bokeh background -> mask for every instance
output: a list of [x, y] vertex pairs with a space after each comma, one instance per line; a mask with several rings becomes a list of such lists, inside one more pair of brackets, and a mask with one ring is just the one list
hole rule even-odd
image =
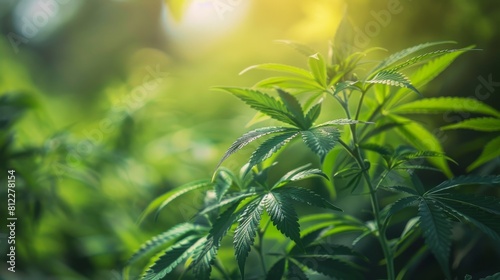
[[[470, 1], [464, 0], [422, 1], [400, 0], [367, 1], [316, 0], [312, 1], [284, 0], [165, 0], [134, 1], [128, 0], [1, 0], [0, 5], [0, 130], [1, 225], [6, 218], [6, 169], [16, 169], [17, 260], [16, 273], [7, 272], [4, 259], [7, 251], [5, 226], [0, 227], [0, 279], [120, 279], [120, 267], [141, 243], [176, 223], [190, 219], [202, 197], [195, 195], [181, 199], [177, 207], [166, 209], [155, 223], [152, 218], [139, 225], [138, 216], [154, 198], [174, 187], [198, 179], [210, 178], [219, 159], [231, 142], [248, 129], [245, 125], [255, 113], [230, 95], [210, 90], [214, 85], [249, 86], [267, 75], [257, 71], [238, 76], [240, 71], [250, 65], [267, 62], [281, 62], [306, 67], [306, 62], [300, 54], [273, 41], [283, 39], [304, 43], [324, 53], [344, 13], [352, 19], [362, 48], [381, 46], [390, 52], [428, 41], [453, 40], [461, 47], [475, 45], [483, 51], [466, 53], [422, 92], [427, 96], [462, 96], [475, 98], [500, 109], [500, 55], [500, 4], [496, 0]], [[458, 144], [469, 143], [475, 148], [491, 139], [491, 135], [457, 131], [448, 133], [442, 138], [446, 152], [461, 164], [452, 167], [455, 174], [461, 174], [481, 151], [472, 149], [454, 149]], [[225, 165], [237, 170], [248, 156], [250, 150], [230, 158]], [[458, 115], [452, 119], [442, 116], [425, 120], [430, 125], [438, 126], [467, 117]], [[492, 257], [478, 253], [470, 266], [491, 265]], [[305, 150], [297, 148], [288, 164], [299, 161]], [[482, 80], [493, 81], [488, 90], [476, 91]], [[490, 173], [498, 167], [497, 162], [481, 172]]]

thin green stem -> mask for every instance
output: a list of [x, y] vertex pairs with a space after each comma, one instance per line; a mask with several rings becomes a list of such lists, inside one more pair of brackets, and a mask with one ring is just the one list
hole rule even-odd
[[255, 248], [258, 252], [261, 265], [263, 272], [264, 275], [266, 275], [267, 271], [264, 256], [263, 249], [263, 245], [264, 235], [269, 225], [271, 220], [269, 219], [266, 224], [262, 230], [258, 231], [257, 236], [258, 234], [259, 241], [258, 245], [253, 246], [255, 247]]
[[214, 265], [214, 266], [222, 275], [226, 280], [230, 280], [231, 278], [227, 273], [225, 269], [219, 259], [216, 259]]
[[362, 92], [358, 105], [355, 116], [355, 120], [358, 120], [359, 119], [359, 115], [362, 107], [362, 104], [364, 100], [365, 92]]
[[[360, 149], [356, 131], [356, 124], [351, 124], [350, 127], [352, 139], [354, 147], [351, 149], [347, 144], [342, 141], [338, 141], [355, 160], [360, 168], [363, 176], [369, 188], [370, 199], [373, 212], [377, 228], [377, 237], [382, 248], [383, 253], [387, 263], [387, 276], [389, 280], [394, 280], [395, 278], [394, 262], [392, 253], [385, 234], [385, 226], [382, 220], [380, 212], [380, 205], [378, 200], [376, 191], [382, 180], [375, 186], [373, 185], [367, 168], [364, 161], [365, 160]], [[363, 98], [366, 92], [362, 92], [362, 97], [360, 100], [356, 113], [356, 120], [359, 116], [359, 112], [363, 102]], [[347, 117], [350, 118], [349, 109], [344, 107]]]
[[371, 204], [375, 220], [377, 227], [377, 237], [382, 248], [384, 256], [386, 260], [387, 264], [387, 275], [389, 280], [394, 280], [395, 278], [394, 262], [392, 253], [385, 234], [385, 226], [381, 218], [379, 201], [378, 201], [376, 193], [378, 185], [377, 186], [373, 186], [367, 169], [364, 163], [364, 160], [361, 154], [359, 147], [355, 146], [356, 151], [354, 155], [363, 175], [366, 182], [368, 184]]

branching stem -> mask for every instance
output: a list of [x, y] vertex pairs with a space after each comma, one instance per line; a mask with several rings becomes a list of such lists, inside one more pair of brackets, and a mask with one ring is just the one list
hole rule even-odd
[[[346, 143], [340, 140], [339, 142], [347, 152], [350, 155], [355, 159], [369, 188], [370, 199], [373, 213], [377, 228], [377, 237], [382, 248], [384, 256], [386, 260], [387, 276], [389, 280], [395, 280], [395, 273], [393, 255], [385, 234], [385, 226], [381, 219], [380, 206], [376, 193], [377, 189], [385, 177], [384, 175], [376, 186], [373, 185], [363, 155], [359, 146], [356, 129], [356, 124], [351, 124], [350, 127], [353, 145], [353, 148], [349, 147]], [[358, 119], [360, 110], [366, 91], [363, 91], [356, 112], [356, 120]], [[347, 117], [350, 118], [350, 114], [347, 106], [343, 106]]]

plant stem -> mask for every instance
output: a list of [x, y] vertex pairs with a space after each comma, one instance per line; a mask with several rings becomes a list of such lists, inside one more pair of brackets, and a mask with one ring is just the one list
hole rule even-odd
[[225, 269], [220, 261], [221, 260], [216, 259], [214, 263], [214, 267], [221, 272], [222, 276], [223, 274], [224, 279], [229, 280], [231, 279], [229, 275], [227, 273]]
[[[355, 160], [361, 169], [362, 175], [366, 182], [369, 188], [370, 199], [374, 217], [377, 227], [377, 237], [381, 246], [386, 262], [387, 276], [389, 280], [394, 280], [395, 278], [394, 262], [392, 253], [385, 234], [385, 227], [382, 221], [380, 213], [380, 205], [376, 195], [377, 188], [381, 182], [375, 187], [372, 183], [369, 173], [364, 161], [365, 160], [360, 150], [356, 130], [356, 124], [351, 124], [350, 127], [354, 148], [352, 150], [347, 144], [342, 141], [338, 141]], [[359, 116], [359, 112], [363, 102], [363, 98], [366, 92], [362, 92], [362, 95], [356, 111], [356, 121]], [[345, 109], [347, 117], [350, 117], [349, 111]]]
[[264, 235], [269, 225], [271, 220], [269, 219], [263, 229], [263, 230], [258, 231], [257, 236], [258, 234], [259, 240], [258, 246], [255, 246], [256, 250], [259, 252], [259, 256], [261, 264], [261, 265], [264, 275], [266, 275], [267, 271], [264, 257], [263, 250], [263, 241]]
[[362, 92], [361, 95], [358, 105], [355, 116], [356, 121], [357, 120], [359, 119], [359, 115], [362, 107], [363, 99], [364, 101], [365, 92]]

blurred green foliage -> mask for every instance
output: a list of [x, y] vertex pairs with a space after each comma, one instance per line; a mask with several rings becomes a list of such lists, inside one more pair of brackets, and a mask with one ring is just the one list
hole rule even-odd
[[[0, 266], [0, 278], [17, 279], [118, 279], [118, 271], [128, 257], [143, 241], [175, 224], [190, 219], [203, 198], [194, 194], [183, 199], [178, 208], [161, 214], [157, 221], [147, 220], [140, 226], [137, 222], [140, 214], [150, 201], [165, 191], [189, 181], [210, 176], [220, 156], [235, 138], [246, 130], [241, 124], [249, 121], [254, 113], [230, 96], [209, 91], [215, 85], [247, 85], [265, 76], [256, 71], [240, 77], [236, 74], [249, 65], [270, 61], [304, 66], [300, 56], [273, 43], [277, 39], [288, 39], [308, 44], [321, 51], [326, 50], [324, 43], [331, 38], [346, 8], [362, 33], [373, 21], [380, 31], [370, 33], [367, 46], [379, 46], [394, 50], [425, 41], [448, 39], [483, 49], [481, 53], [462, 58], [460, 64], [443, 75], [426, 89], [425, 94], [473, 96], [481, 82], [478, 77], [500, 81], [498, 46], [499, 40], [500, 10], [495, 0], [473, 2], [464, 0], [430, 1], [398, 1], [401, 11], [382, 23], [376, 17], [394, 1], [284, 1], [254, 1], [198, 0], [170, 3], [172, 13], [162, 1], [59, 1], [46, 11], [37, 6], [37, 1], [0, 1], [0, 145], [0, 169], [3, 186], [7, 169], [15, 169], [17, 177], [16, 197], [18, 273], [7, 273], [5, 261]], [[465, 164], [452, 170], [459, 175], [479, 154], [475, 148], [491, 141], [491, 135], [459, 132], [446, 133], [445, 150], [450, 156]], [[499, 108], [498, 85], [483, 102]], [[498, 160], [476, 171], [482, 173], [498, 173]], [[237, 163], [249, 155], [244, 152], [227, 161], [226, 166], [237, 168]], [[450, 118], [422, 119], [437, 124], [450, 124]], [[25, 35], [25, 17], [34, 27], [31, 36]], [[476, 261], [467, 259], [471, 266], [488, 266], [488, 260]], [[455, 143], [468, 141], [470, 148], [454, 150]], [[290, 164], [306, 155], [294, 151]], [[1, 260], [7, 248], [3, 238], [0, 244]], [[47, 13], [45, 24], [33, 15]], [[3, 201], [0, 211], [2, 219], [7, 215]], [[4, 202], [6, 190], [2, 185], [0, 192]], [[488, 258], [478, 249], [476, 256]], [[453, 120], [466, 118], [455, 114]], [[477, 248], [489, 247], [482, 242]]]

